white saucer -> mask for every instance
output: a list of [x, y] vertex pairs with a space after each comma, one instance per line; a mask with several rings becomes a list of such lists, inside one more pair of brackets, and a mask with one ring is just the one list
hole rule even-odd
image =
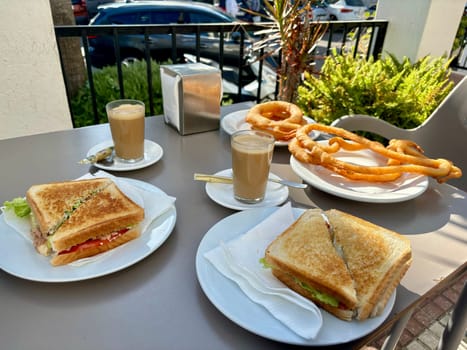
[[[246, 109], [245, 110], [241, 110], [234, 112], [228, 114], [221, 119], [221, 126], [224, 131], [230, 135], [237, 131], [242, 130], [247, 130], [251, 129], [251, 125], [245, 121], [246, 114], [250, 110]], [[310, 135], [311, 139], [316, 139], [320, 134], [320, 132], [314, 130]], [[287, 146], [289, 142], [287, 141], [276, 141], [275, 144], [277, 146]], [[305, 117], [308, 123], [315, 123], [314, 119], [307, 117]]]
[[[265, 197], [261, 202], [253, 204], [246, 204], [235, 199], [233, 193], [233, 184], [211, 183], [207, 183], [205, 187], [207, 195], [215, 202], [230, 209], [238, 210], [242, 210], [255, 208], [270, 207], [276, 206], [281, 204], [288, 198], [289, 192], [288, 187], [272, 182], [268, 182]], [[232, 169], [226, 169], [215, 174], [215, 175], [228, 176], [232, 176]], [[272, 178], [279, 179], [281, 178], [272, 173], [268, 175]]]
[[[115, 158], [113, 164], [109, 165], [98, 163], [92, 164], [101, 169], [113, 171], [126, 171], [135, 170], [147, 167], [155, 163], [161, 159], [163, 155], [163, 151], [162, 147], [158, 144], [152, 141], [145, 139], [144, 142], [144, 158], [138, 162], [132, 163], [128, 163], [122, 162]], [[104, 149], [113, 145], [113, 140], [108, 140], [94, 146], [88, 151], [86, 156], [92, 155], [103, 149]]]

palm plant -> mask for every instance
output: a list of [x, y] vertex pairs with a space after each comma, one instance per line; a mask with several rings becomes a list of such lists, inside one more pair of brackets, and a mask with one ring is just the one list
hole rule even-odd
[[309, 0], [298, 0], [294, 1], [286, 0], [275, 0], [271, 3], [266, 0], [264, 1], [267, 19], [272, 21], [273, 25], [256, 33], [262, 36], [262, 39], [254, 43], [253, 50], [258, 51], [265, 52], [264, 56], [260, 57], [279, 55], [280, 59], [280, 66], [278, 70], [279, 84], [279, 88], [278, 99], [283, 101], [294, 102], [297, 96], [297, 88], [301, 81], [303, 73], [312, 71], [314, 59], [313, 52], [317, 44], [327, 30], [327, 24], [312, 21], [312, 8]]

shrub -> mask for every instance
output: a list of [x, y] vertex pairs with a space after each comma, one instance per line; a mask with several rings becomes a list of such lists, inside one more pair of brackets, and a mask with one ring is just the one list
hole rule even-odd
[[325, 61], [319, 76], [315, 76], [309, 73], [305, 74], [303, 84], [299, 86], [297, 103], [307, 115], [324, 124], [330, 124], [336, 119], [344, 115], [357, 114], [365, 114], [379, 118], [399, 127], [409, 129], [420, 125], [433, 111], [452, 89], [453, 83], [449, 81], [449, 60], [443, 57], [434, 59], [426, 57], [413, 64], [406, 57], [400, 63], [394, 56], [389, 55], [384, 59], [375, 60], [371, 58], [367, 59], [358, 55], [346, 54], [339, 55], [334, 51]]
[[[99, 123], [107, 123], [107, 118], [105, 110], [105, 105], [110, 101], [120, 99], [120, 93], [116, 66], [109, 66], [97, 71], [93, 75], [93, 80], [95, 89], [98, 112]], [[132, 99], [137, 99], [143, 101], [146, 106], [146, 114], [149, 115], [149, 106], [148, 85], [146, 73], [147, 66], [145, 61], [137, 61], [129, 65], [122, 66], [123, 79], [125, 98]], [[71, 107], [76, 127], [80, 127], [95, 124], [90, 91], [89, 83], [86, 84], [71, 101]], [[152, 80], [153, 96], [151, 96], [154, 102], [155, 115], [163, 113], [160, 73], [160, 66], [156, 61], [151, 61]]]

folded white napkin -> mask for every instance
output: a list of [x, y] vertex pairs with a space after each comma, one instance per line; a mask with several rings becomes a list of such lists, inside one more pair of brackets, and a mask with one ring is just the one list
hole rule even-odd
[[[146, 231], [153, 221], [166, 212], [175, 202], [176, 198], [169, 196], [162, 192], [147, 191], [139, 187], [133, 185], [127, 180], [123, 178], [119, 178], [103, 171], [99, 171], [93, 174], [88, 173], [77, 179], [106, 178], [111, 178], [120, 189], [124, 193], [137, 204], [144, 208], [145, 215], [144, 219], [140, 225], [142, 234]], [[3, 210], [5, 222], [26, 239], [32, 242], [30, 231], [31, 228], [29, 218], [20, 218], [15, 215], [13, 211], [9, 210]], [[70, 264], [77, 266], [104, 258], [108, 255], [112, 254], [115, 250], [110, 250], [105, 253], [95, 256], [78, 260]]]
[[263, 306], [275, 317], [297, 334], [306, 339], [313, 339], [318, 333], [322, 325], [322, 316], [318, 307], [309, 300], [294, 292], [273, 276], [270, 270], [262, 265], [261, 260], [268, 245], [281, 233], [295, 221], [291, 205], [287, 203], [275, 211], [259, 224], [243, 235], [227, 243], [219, 242], [219, 246], [206, 253], [205, 257], [224, 275], [235, 282], [250, 299]]

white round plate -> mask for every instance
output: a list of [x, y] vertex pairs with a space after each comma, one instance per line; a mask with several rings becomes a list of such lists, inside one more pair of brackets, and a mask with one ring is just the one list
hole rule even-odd
[[[0, 268], [10, 274], [28, 280], [44, 282], [69, 282], [90, 279], [110, 274], [128, 267], [140, 261], [158, 249], [170, 235], [176, 222], [176, 209], [173, 205], [169, 210], [152, 222], [148, 229], [141, 233], [141, 236], [119, 247], [115, 248], [115, 252], [95, 261], [79, 266], [67, 265], [54, 267], [49, 262], [49, 258], [39, 255], [35, 250], [32, 243], [16, 232], [4, 222], [3, 213], [0, 217]], [[127, 178], [119, 178], [119, 181], [127, 182], [145, 191], [161, 194], [165, 192], [154, 186], [141, 181]]]
[[[288, 188], [286, 186], [271, 182], [267, 183], [265, 198], [260, 203], [250, 204], [243, 203], [235, 199], [233, 193], [233, 184], [211, 183], [206, 183], [205, 189], [209, 197], [215, 202], [230, 209], [241, 210], [264, 207], [270, 207], [280, 205], [288, 198], [289, 192]], [[216, 175], [232, 177], [232, 169], [226, 169], [215, 174]], [[269, 175], [271, 178], [280, 179], [279, 177], [271, 173]]]
[[[93, 164], [95, 167], [106, 170], [115, 171], [126, 171], [135, 170], [147, 167], [155, 163], [161, 159], [163, 155], [163, 151], [162, 147], [158, 144], [152, 141], [145, 139], [144, 142], [144, 158], [138, 162], [132, 163], [127, 163], [120, 161], [115, 157], [113, 165], [108, 165], [100, 163]], [[87, 153], [87, 157], [91, 155], [95, 154], [99, 151], [108, 147], [113, 146], [113, 140], [107, 140], [92, 147]]]
[[[356, 181], [350, 180], [335, 173], [321, 166], [317, 165], [303, 163], [291, 156], [290, 160], [290, 164], [294, 172], [305, 181], [316, 188], [339, 197], [362, 202], [383, 203], [389, 203], [400, 202], [412, 199], [422, 194], [428, 187], [428, 179], [426, 176], [404, 173], [398, 180], [391, 182], [376, 182]], [[386, 159], [378, 154], [368, 149], [357, 151], [347, 151], [343, 150], [336, 152], [333, 156], [338, 159], [350, 163], [369, 166], [380, 166], [385, 165]], [[325, 143], [329, 141], [326, 140], [318, 142]]]
[[[346, 343], [364, 336], [379, 327], [389, 315], [394, 305], [396, 293], [391, 296], [381, 316], [361, 321], [354, 321], [350, 322], [341, 320], [322, 310], [323, 326], [315, 339], [305, 339], [299, 336], [270, 314], [265, 308], [249, 299], [241, 290], [237, 284], [224, 276], [205, 258], [204, 254], [218, 246], [221, 241], [227, 242], [247, 232], [271, 214], [276, 208], [260, 208], [255, 210], [242, 211], [229, 216], [215, 224], [205, 235], [199, 245], [196, 256], [196, 269], [198, 280], [204, 293], [212, 303], [222, 314], [238, 325], [255, 334], [273, 340], [290, 344], [314, 346], [322, 346]], [[304, 210], [295, 208], [294, 214], [297, 218]]]
[[[221, 119], [221, 126], [224, 131], [230, 135], [237, 131], [242, 130], [251, 130], [251, 125], [245, 121], [246, 114], [250, 110], [246, 109], [247, 110], [241, 110], [228, 114]], [[276, 141], [275, 144], [277, 146], [287, 146], [289, 142], [287, 141]], [[318, 131], [313, 131], [310, 137], [315, 140], [320, 134]], [[312, 118], [305, 117], [309, 124], [315, 122]]]

